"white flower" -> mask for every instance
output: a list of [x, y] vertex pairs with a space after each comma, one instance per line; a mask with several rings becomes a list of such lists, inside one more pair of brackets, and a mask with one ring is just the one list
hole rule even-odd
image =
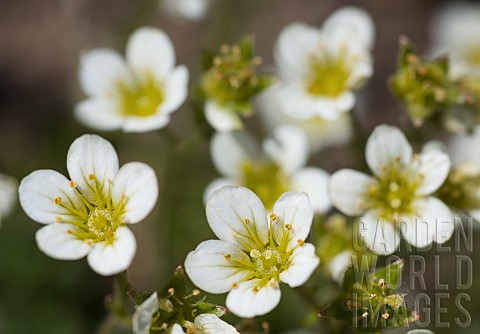
[[347, 113], [343, 113], [336, 119], [332, 120], [328, 120], [318, 116], [312, 118], [307, 120], [299, 120], [291, 117], [282, 111], [281, 100], [277, 97], [282, 88], [281, 84], [277, 83], [272, 85], [260, 94], [255, 100], [255, 105], [262, 120], [271, 132], [279, 126], [287, 125], [294, 126], [301, 128], [306, 135], [309, 141], [310, 152], [315, 153], [329, 146], [340, 145], [348, 143], [352, 136], [352, 123], [351, 116]]
[[272, 137], [265, 140], [262, 145], [263, 149], [260, 153], [253, 139], [244, 132], [218, 133], [213, 137], [211, 144], [211, 154], [214, 165], [223, 177], [212, 182], [207, 187], [205, 193], [205, 200], [215, 190], [225, 185], [235, 185], [247, 187], [256, 193], [262, 200], [267, 208], [271, 209], [276, 199], [283, 193], [289, 190], [303, 191], [308, 194], [314, 211], [318, 213], [323, 213], [329, 210], [331, 206], [327, 188], [329, 175], [321, 169], [312, 167], [304, 167], [308, 159], [308, 140], [299, 128], [284, 126], [276, 129]]
[[199, 21], [205, 18], [211, 5], [212, 0], [161, 0], [160, 3], [161, 6], [166, 12], [170, 16], [193, 21]]
[[345, 272], [352, 263], [352, 259], [353, 253], [351, 250], [346, 250], [341, 252], [336, 255], [329, 261], [328, 265], [328, 269], [330, 273], [332, 278], [339, 283], [343, 282]]
[[8, 215], [12, 209], [15, 203], [17, 196], [17, 181], [13, 178], [6, 175], [0, 173], [0, 226], [2, 221], [2, 217], [4, 217]]
[[396, 127], [381, 125], [376, 128], [369, 138], [366, 147], [366, 158], [368, 166], [374, 173], [374, 177], [349, 169], [342, 169], [331, 176], [329, 188], [333, 205], [346, 214], [352, 216], [362, 216], [359, 226], [359, 233], [368, 248], [378, 254], [389, 254], [394, 252], [399, 244], [399, 230], [409, 243], [420, 248], [426, 247], [434, 241], [440, 243], [447, 241], [452, 235], [454, 226], [450, 210], [443, 202], [431, 195], [443, 184], [449, 172], [450, 165], [449, 156], [440, 151], [432, 149], [413, 156], [412, 148], [402, 132]]
[[432, 21], [432, 38], [434, 46], [434, 54], [439, 55], [448, 54], [450, 59], [450, 75], [453, 79], [457, 79], [467, 75], [475, 74], [480, 75], [480, 40], [478, 32], [480, 29], [480, 7], [478, 4], [463, 2], [451, 2], [435, 15]]
[[196, 250], [188, 254], [185, 263], [186, 273], [195, 285], [210, 293], [222, 293], [229, 292], [226, 302], [227, 308], [233, 313], [241, 317], [248, 318], [268, 313], [276, 307], [280, 300], [281, 294], [279, 286], [280, 281], [292, 287], [297, 287], [305, 283], [319, 264], [313, 245], [304, 242], [309, 233], [313, 217], [313, 212], [306, 193], [286, 192], [277, 201], [268, 220], [266, 210], [260, 199], [251, 191], [245, 188], [226, 186], [212, 193], [208, 200], [206, 207], [207, 220], [214, 233], [221, 240], [209, 240], [201, 243]]
[[143, 132], [158, 129], [167, 125], [170, 119], [170, 114], [177, 110], [187, 97], [188, 71], [185, 66], [175, 67], [175, 51], [169, 38], [163, 31], [153, 28], [144, 27], [135, 31], [129, 38], [126, 50], [126, 61], [114, 50], [104, 48], [92, 50], [82, 55], [79, 70], [80, 83], [88, 98], [76, 105], [75, 113], [79, 121], [92, 128], [105, 131], [121, 129], [127, 132]]
[[[192, 324], [185, 321], [189, 327], [188, 334], [220, 334], [218, 333], [227, 334], [238, 334], [238, 331], [234, 327], [223, 321], [220, 318], [213, 314], [201, 314], [196, 316]], [[159, 304], [158, 295], [155, 291], [149, 298], [144, 301], [141, 305], [137, 306], [134, 314], [132, 318], [132, 328], [134, 334], [149, 334], [154, 314], [159, 311]], [[184, 334], [185, 332], [180, 324], [175, 324], [166, 331], [170, 334]]]
[[100, 275], [113, 275], [128, 268], [134, 257], [136, 250], [136, 243], [134, 235], [126, 225], [138, 223], [146, 217], [155, 205], [158, 194], [157, 180], [153, 169], [141, 162], [130, 162], [119, 168], [119, 161], [114, 148], [107, 140], [95, 135], [83, 135], [73, 142], [67, 154], [67, 169], [71, 180], [53, 170], [38, 170], [25, 177], [19, 187], [20, 203], [26, 213], [31, 219], [46, 225], [36, 232], [36, 240], [39, 248], [47, 255], [56, 259], [67, 260], [75, 260], [86, 256], [90, 267]]
[[331, 120], [337, 119], [341, 114], [350, 110], [355, 105], [355, 96], [352, 91], [361, 86], [372, 74], [372, 62], [370, 52], [373, 42], [374, 32], [373, 24], [368, 14], [363, 10], [352, 7], [347, 7], [341, 9], [330, 16], [324, 24], [322, 30], [298, 22], [290, 24], [281, 32], [275, 47], [274, 55], [279, 68], [282, 86], [277, 95], [282, 112], [297, 120], [308, 120], [318, 116], [324, 119]]

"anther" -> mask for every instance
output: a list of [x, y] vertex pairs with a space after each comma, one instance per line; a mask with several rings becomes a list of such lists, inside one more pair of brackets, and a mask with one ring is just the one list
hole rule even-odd
[[380, 279], [378, 285], [383, 288], [384, 286], [385, 288], [386, 282], [384, 279]]
[[298, 238], [297, 243], [300, 247], [304, 246], [305, 242], [301, 239], [299, 239]]
[[245, 218], [242, 220], [243, 224], [247, 225], [250, 224], [250, 220], [247, 218]]
[[269, 218], [270, 218], [270, 220], [271, 222], [275, 222], [277, 219], [277, 215], [273, 213], [272, 213]]
[[292, 225], [290, 224], [285, 224], [285, 228], [290, 231], [291, 229], [292, 231]]
[[389, 314], [388, 313], [384, 313], [383, 315], [382, 313], [382, 317], [385, 319], [388, 319], [389, 318]]
[[63, 221], [61, 217], [57, 216], [56, 218], [55, 216], [55, 220], [58, 222], [62, 222]]
[[95, 180], [95, 175], [93, 174], [89, 174], [88, 178], [90, 179], [88, 180]]
[[71, 188], [72, 186], [72, 188], [76, 186], [76, 183], [72, 180], [70, 180], [69, 184]]
[[233, 283], [232, 285], [232, 289], [234, 289], [238, 288], [238, 284], [237, 283]]
[[368, 316], [368, 312], [364, 312], [362, 315], [363, 318], [367, 318]]
[[168, 292], [169, 297], [171, 297], [175, 294], [175, 290], [174, 288], [170, 288], [167, 290]]
[[62, 201], [61, 197], [57, 197], [54, 199], [54, 203], [58, 205], [58, 203], [59, 205]]
[[225, 255], [224, 253], [224, 257], [228, 262], [231, 258], [231, 255], [227, 253]]

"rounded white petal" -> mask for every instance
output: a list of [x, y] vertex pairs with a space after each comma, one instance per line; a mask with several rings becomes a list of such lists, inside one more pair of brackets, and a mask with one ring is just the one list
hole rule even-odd
[[113, 50], [99, 48], [82, 54], [80, 61], [79, 70], [80, 85], [86, 94], [93, 97], [102, 96], [108, 96], [117, 95], [119, 83], [128, 84], [131, 80], [131, 75], [121, 55]]
[[366, 211], [365, 202], [369, 187], [376, 184], [375, 179], [363, 173], [350, 169], [342, 169], [331, 175], [328, 187], [332, 204], [338, 209], [344, 213], [351, 216], [357, 216], [362, 214]]
[[57, 222], [60, 218], [67, 221], [76, 218], [69, 216], [69, 211], [60, 205], [55, 203], [55, 199], [60, 198], [61, 202], [75, 209], [86, 213], [86, 209], [78, 195], [70, 185], [69, 180], [61, 174], [52, 170], [38, 170], [25, 177], [21, 182], [19, 188], [19, 198], [21, 206], [27, 215], [32, 219], [40, 223], [49, 224]]
[[441, 244], [449, 240], [453, 234], [455, 227], [454, 219], [450, 210], [447, 205], [440, 200], [434, 197], [428, 197], [424, 199], [418, 200], [413, 204], [417, 210], [419, 219], [428, 222], [429, 226], [431, 226], [430, 232], [433, 240], [437, 243]]
[[201, 314], [194, 318], [195, 327], [199, 334], [239, 334], [235, 327], [234, 327], [220, 319], [220, 318], [213, 314]]
[[141, 304], [136, 307], [134, 315], [132, 317], [132, 329], [134, 334], [149, 334], [153, 315], [157, 312], [159, 308], [158, 297], [157, 292], [155, 292]]
[[450, 160], [447, 154], [437, 150], [430, 149], [429, 151], [421, 153], [418, 159], [413, 161], [413, 167], [416, 173], [419, 173], [422, 177], [422, 181], [416, 190], [416, 194], [422, 196], [429, 195], [438, 189], [444, 182], [448, 176], [450, 168]]
[[119, 227], [115, 233], [115, 239], [112, 244], [101, 243], [97, 243], [92, 246], [92, 249], [88, 255], [88, 262], [91, 268], [97, 273], [104, 276], [114, 275], [127, 269], [133, 260], [136, 252], [136, 242], [135, 237], [131, 231], [126, 227]]
[[308, 73], [309, 69], [309, 64], [311, 55], [320, 52], [322, 42], [320, 30], [302, 23], [294, 22], [285, 27], [280, 33], [274, 48], [274, 57], [283, 78], [288, 80], [292, 80], [305, 77]]
[[151, 27], [143, 27], [136, 30], [129, 38], [126, 50], [128, 64], [135, 72], [143, 75], [148, 73], [155, 76], [158, 80], [163, 81], [170, 70], [173, 69], [175, 62], [175, 51], [172, 42], [165, 32], [159, 29]]
[[346, 250], [336, 255], [329, 261], [328, 265], [328, 269], [333, 279], [340, 284], [343, 282], [344, 274], [347, 269], [352, 263], [352, 257], [353, 253], [349, 250]]
[[218, 171], [223, 175], [231, 177], [237, 177], [241, 175], [242, 168], [244, 164], [257, 159], [258, 154], [258, 150], [255, 142], [251, 136], [244, 132], [233, 132], [229, 133], [216, 133], [211, 140], [210, 151], [212, 161]]
[[379, 218], [376, 210], [369, 210], [364, 216], [360, 218], [358, 226], [359, 230], [359, 237], [362, 238], [366, 246], [373, 252], [380, 255], [389, 255], [396, 251], [400, 242], [400, 238], [399, 234], [394, 227], [393, 222], [389, 222], [382, 218]]
[[187, 67], [183, 65], [177, 67], [170, 73], [168, 75], [166, 79], [164, 88], [165, 92], [165, 99], [161, 106], [160, 105], [161, 112], [170, 113], [178, 109], [187, 97], [188, 93], [188, 83], [189, 73]]
[[433, 239], [433, 230], [435, 227], [435, 222], [431, 220], [431, 217], [427, 218], [420, 215], [418, 216], [409, 215], [407, 216], [401, 217], [398, 219], [399, 227], [400, 232], [407, 242], [411, 245], [418, 248], [424, 248], [428, 246], [432, 243]]
[[273, 133], [272, 137], [266, 139], [263, 143], [263, 148], [267, 155], [280, 166], [285, 173], [289, 174], [293, 172], [304, 165], [308, 159], [309, 153], [308, 140], [304, 132], [300, 128], [292, 126], [283, 126], [275, 129]]
[[406, 333], [409, 334], [433, 334], [435, 333], [429, 330], [425, 330], [415, 329], [417, 330], [412, 330]]
[[209, 183], [206, 188], [203, 196], [204, 202], [206, 205], [209, 196], [216, 190], [221, 188], [224, 186], [239, 186], [241, 185], [232, 178], [218, 178]]
[[321, 169], [312, 167], [304, 168], [292, 175], [291, 182], [294, 190], [304, 192], [308, 194], [311, 205], [315, 213], [326, 213], [331, 207], [331, 202], [328, 190], [329, 178], [328, 173]]
[[226, 299], [226, 307], [234, 314], [243, 318], [252, 318], [259, 315], [263, 315], [273, 310], [279, 303], [281, 296], [281, 292], [277, 283], [272, 284], [268, 284], [257, 291], [255, 288], [259, 285], [260, 281], [259, 279], [253, 279], [239, 284], [237, 288], [231, 290]]
[[161, 106], [159, 106], [155, 114], [151, 116], [145, 117], [129, 116], [131, 117], [126, 118], [122, 126], [122, 130], [126, 132], [146, 132], [160, 129], [166, 126], [170, 122], [170, 117], [168, 113], [163, 113], [161, 110]]
[[185, 270], [191, 281], [201, 289], [210, 293], [222, 293], [230, 291], [234, 283], [238, 283], [249, 274], [249, 271], [243, 270], [239, 268], [235, 260], [239, 260], [245, 262], [250, 262], [249, 256], [244, 252], [235, 246], [226, 242], [219, 240], [208, 240], [199, 244], [195, 251], [189, 253], [185, 261]]
[[47, 255], [55, 259], [64, 260], [77, 260], [87, 255], [91, 248], [91, 246], [87, 244], [87, 242], [76, 239], [70, 232], [73, 228], [72, 226], [66, 223], [54, 223], [43, 227], [36, 232], [35, 239], [40, 250]]
[[307, 193], [291, 192], [287, 192], [282, 195], [275, 203], [271, 212], [277, 216], [277, 220], [273, 224], [273, 231], [275, 239], [279, 242], [282, 238], [286, 225], [291, 225], [289, 247], [291, 249], [298, 245], [298, 239], [303, 241], [308, 237], [313, 219], [313, 211]]
[[17, 195], [18, 181], [12, 177], [5, 175], [0, 173], [0, 218], [9, 214], [13, 207], [17, 199]]
[[324, 23], [322, 29], [325, 34], [330, 34], [335, 33], [335, 30], [344, 29], [350, 34], [347, 37], [354, 42], [359, 41], [367, 48], [372, 49], [375, 37], [375, 28], [372, 20], [369, 14], [363, 9], [352, 6], [344, 6], [330, 15]]
[[227, 132], [242, 129], [243, 125], [242, 121], [240, 117], [237, 113], [226, 106], [222, 106], [218, 103], [212, 100], [208, 100], [205, 105], [205, 116], [208, 122], [216, 131], [221, 132]]
[[479, 146], [480, 148], [480, 127], [476, 127], [472, 134], [456, 135], [450, 140], [448, 144], [448, 151], [450, 155], [453, 166], [467, 161], [472, 161], [480, 163], [480, 155], [474, 154]]
[[120, 128], [125, 118], [120, 113], [119, 105], [114, 102], [114, 101], [107, 98], [95, 98], [93, 99], [89, 99], [78, 103], [75, 107], [74, 113], [78, 121], [87, 126], [94, 129], [106, 131], [116, 130]]
[[308, 93], [304, 81], [295, 81], [280, 87], [276, 93], [278, 101], [278, 106], [280, 110], [288, 116], [298, 121], [305, 121], [310, 120], [316, 116], [317, 116], [317, 111], [322, 110], [322, 116], [332, 120], [336, 116], [332, 108], [324, 108], [324, 104], [320, 104], [324, 101], [315, 96]]
[[195, 21], [203, 19], [206, 15], [209, 8], [211, 4], [211, 0], [164, 0], [160, 3], [167, 13], [171, 16]]
[[151, 211], [155, 205], [158, 197], [158, 182], [154, 170], [149, 166], [143, 163], [137, 162], [130, 162], [121, 167], [113, 181], [112, 190], [112, 197], [115, 204], [121, 202], [124, 196], [127, 200], [124, 217], [127, 223], [137, 223], [143, 220]]
[[108, 196], [109, 184], [114, 178], [118, 170], [119, 163], [117, 154], [114, 148], [110, 142], [97, 135], [82, 135], [75, 140], [71, 145], [67, 154], [67, 167], [70, 177], [74, 182], [84, 197], [88, 199], [91, 203], [95, 203], [95, 184], [99, 187], [104, 196]]
[[306, 243], [302, 246], [300, 246], [295, 249], [290, 258], [291, 264], [287, 270], [282, 272], [279, 277], [281, 281], [287, 284], [293, 288], [303, 285], [307, 281], [319, 264], [320, 260], [315, 254], [315, 248], [312, 244]]
[[[254, 239], [258, 239], [263, 245], [268, 242], [269, 229], [267, 221], [267, 214], [263, 204], [256, 194], [246, 188], [240, 187], [224, 186], [211, 194], [207, 201], [206, 208], [206, 214], [208, 222], [212, 230], [219, 239], [235, 245], [243, 250], [243, 244], [247, 243], [253, 247], [257, 246]], [[248, 224], [243, 223], [248, 221]]]
[[184, 330], [183, 329], [179, 324], [175, 323], [174, 325], [170, 327], [167, 331], [168, 334], [185, 334]]
[[387, 166], [394, 162], [402, 163], [407, 166], [412, 160], [412, 148], [402, 131], [396, 127], [385, 125], [379, 125], [375, 129], [368, 139], [366, 147], [366, 159], [368, 165], [375, 175], [381, 175], [384, 166]]

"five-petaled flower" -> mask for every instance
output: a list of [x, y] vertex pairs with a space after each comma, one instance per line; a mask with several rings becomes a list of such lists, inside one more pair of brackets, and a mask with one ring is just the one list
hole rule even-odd
[[366, 147], [366, 158], [368, 166], [374, 173], [374, 177], [349, 169], [342, 169], [331, 176], [329, 187], [332, 203], [345, 214], [353, 216], [362, 216], [358, 231], [366, 246], [377, 254], [391, 254], [396, 250], [400, 242], [399, 231], [411, 245], [421, 248], [428, 246], [434, 241], [440, 243], [447, 241], [453, 233], [454, 225], [450, 210], [442, 201], [431, 195], [443, 184], [449, 172], [450, 164], [449, 156], [439, 150], [431, 149], [416, 155], [402, 132], [396, 127], [381, 125], [376, 128], [369, 138]]
[[135, 31], [129, 39], [126, 50], [126, 62], [116, 51], [104, 48], [92, 50], [81, 57], [79, 72], [81, 86], [89, 98], [81, 102], [76, 106], [75, 113], [79, 121], [92, 128], [100, 130], [114, 130], [121, 129], [127, 132], [143, 132], [158, 129], [167, 125], [170, 119], [170, 114], [177, 110], [187, 97], [188, 71], [185, 66], [175, 67], [175, 51], [169, 37], [161, 30], [144, 26]]
[[111, 143], [97, 135], [83, 135], [73, 142], [67, 154], [67, 168], [71, 180], [54, 170], [39, 170], [33, 172], [22, 180], [19, 188], [20, 204], [31, 219], [47, 225], [36, 232], [36, 240], [39, 247], [46, 255], [63, 260], [75, 260], [88, 255], [88, 263], [95, 272], [102, 275], [112, 275], [127, 269], [133, 260], [136, 250], [136, 243], [134, 235], [126, 225], [140, 222], [149, 214], [156, 202], [158, 194], [158, 187], [155, 172], [146, 164], [138, 162], [130, 162], [119, 168], [118, 157]]
[[227, 297], [226, 304], [231, 312], [241, 317], [248, 318], [268, 313], [276, 307], [280, 300], [281, 295], [279, 283], [283, 282], [292, 287], [297, 287], [305, 283], [318, 265], [320, 260], [315, 254], [314, 245], [304, 242], [312, 226], [313, 212], [306, 193], [290, 192], [284, 193], [273, 206], [272, 214], [268, 217], [264, 206], [259, 198], [247, 188], [226, 186], [211, 193], [206, 206], [207, 219], [212, 230], [220, 240], [209, 240], [201, 243], [196, 250], [188, 254], [185, 263], [185, 269], [192, 282], [202, 289], [210, 293], [224, 293], [230, 291]]

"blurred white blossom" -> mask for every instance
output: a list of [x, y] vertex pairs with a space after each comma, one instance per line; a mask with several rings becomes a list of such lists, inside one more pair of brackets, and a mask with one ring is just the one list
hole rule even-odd
[[13, 178], [9, 176], [0, 173], [0, 226], [3, 217], [7, 216], [11, 211], [16, 201], [17, 197], [17, 192], [18, 182]]
[[189, 253], [185, 261], [185, 270], [192, 282], [203, 290], [212, 293], [222, 293], [229, 292], [226, 302], [227, 308], [233, 313], [244, 318], [250, 318], [268, 313], [278, 305], [281, 295], [279, 283], [283, 282], [292, 287], [298, 287], [305, 283], [319, 264], [319, 259], [315, 254], [315, 246], [304, 242], [311, 229], [313, 212], [306, 193], [288, 192], [282, 195], [273, 206], [272, 213], [267, 220], [267, 211], [259, 198], [251, 191], [246, 188], [225, 186], [211, 194], [206, 205], [206, 212], [208, 223], [219, 240], [210, 240], [201, 243], [194, 252]]
[[212, 0], [160, 0], [160, 6], [166, 13], [172, 17], [177, 18], [184, 19], [192, 21], [199, 21], [205, 18], [212, 4]]
[[433, 242], [442, 243], [450, 238], [454, 229], [453, 220], [449, 208], [436, 197], [430, 196], [446, 181], [450, 168], [450, 161], [448, 155], [440, 151], [433, 149], [414, 155], [405, 135], [396, 127], [381, 125], [376, 128], [368, 139], [366, 150], [366, 161], [375, 176], [371, 176], [349, 169], [343, 169], [334, 173], [331, 177], [329, 187], [332, 204], [344, 213], [351, 216], [362, 216], [358, 232], [368, 248], [378, 254], [391, 254], [396, 250], [400, 242], [400, 232], [410, 244], [420, 248], [426, 247]]
[[149, 27], [143, 27], [135, 31], [128, 40], [125, 59], [113, 49], [101, 48], [84, 53], [81, 57], [79, 72], [80, 84], [88, 99], [78, 103], [75, 109], [75, 114], [80, 122], [94, 129], [107, 131], [120, 129], [126, 132], [143, 132], [158, 129], [167, 125], [170, 120], [170, 114], [177, 110], [187, 97], [188, 71], [185, 66], [175, 67], [175, 50], [169, 37], [161, 30]]
[[222, 174], [222, 178], [215, 180], [208, 185], [205, 192], [205, 201], [214, 190], [226, 185], [236, 185], [246, 187], [253, 191], [261, 198], [268, 210], [271, 209], [276, 199], [283, 193], [290, 190], [303, 191], [309, 195], [310, 203], [316, 213], [324, 213], [330, 209], [331, 205], [327, 189], [329, 176], [324, 170], [314, 167], [305, 167], [309, 157], [308, 142], [303, 132], [297, 128], [285, 126], [276, 129], [271, 137], [264, 140], [261, 151], [257, 146], [253, 138], [244, 132], [218, 133], [214, 136], [211, 142], [211, 156], [216, 169]]
[[73, 142], [67, 154], [67, 168], [70, 179], [53, 170], [39, 170], [33, 172], [22, 180], [19, 189], [20, 203], [29, 218], [46, 225], [36, 232], [36, 241], [41, 251], [53, 258], [63, 260], [75, 260], [86, 256], [90, 267], [100, 275], [112, 275], [127, 269], [133, 260], [136, 250], [136, 243], [134, 235], [126, 225], [138, 223], [146, 217], [155, 205], [158, 194], [157, 180], [153, 169], [147, 165], [139, 162], [130, 162], [119, 168], [118, 157], [111, 143], [96, 135], [83, 135]]

